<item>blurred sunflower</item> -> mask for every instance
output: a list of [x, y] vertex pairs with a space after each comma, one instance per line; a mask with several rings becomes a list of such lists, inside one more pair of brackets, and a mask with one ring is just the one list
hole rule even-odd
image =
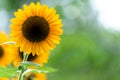
[[29, 54], [32, 53], [33, 55], [41, 53], [45, 53], [46, 51], [54, 49], [56, 47], [55, 44], [59, 44], [60, 42], [60, 36], [63, 32], [62, 28], [61, 30], [62, 25], [62, 21], [63, 20], [59, 19], [59, 14], [56, 14], [56, 10], [53, 8], [48, 8], [48, 6], [46, 5], [42, 5], [38, 2], [37, 4], [32, 3], [28, 6], [25, 4], [23, 7], [23, 11], [22, 9], [18, 9], [18, 11], [14, 13], [15, 16], [16, 17], [11, 19], [11, 32], [12, 40], [16, 42], [17, 46], [19, 46], [21, 51], [25, 52]]
[[[26, 77], [26, 80], [47, 80], [46, 75], [47, 74], [41, 73], [36, 73], [38, 74], [31, 73], [29, 74], [28, 74], [24, 77]], [[19, 80], [16, 78], [14, 78], [14, 80]]]
[[1, 37], [0, 41], [0, 45], [1, 43], [0, 48], [0, 66], [6, 67], [4, 66], [9, 65], [10, 65], [14, 57], [13, 54], [13, 46], [9, 44], [1, 44], [7, 41], [9, 41], [9, 40], [8, 36], [4, 33], [0, 31], [0, 39]]
[[0, 80], [10, 80], [7, 78], [0, 78]]
[[10, 41], [10, 40], [7, 34], [1, 31], [0, 32], [0, 36], [1, 40], [0, 38], [0, 44], [5, 42]]
[[[40, 64], [41, 66], [45, 63], [47, 63], [49, 55], [49, 52], [48, 52], [44, 54], [36, 55], [36, 53], [33, 57], [32, 53], [30, 54], [29, 55], [27, 61], [34, 62]], [[20, 49], [18, 47], [15, 52], [16, 52], [14, 55], [13, 63], [16, 68], [19, 64], [19, 63], [23, 61], [23, 52], [20, 52]]]
[[26, 80], [48, 80], [46, 78], [46, 74], [42, 73], [39, 73], [35, 74], [30, 74], [27, 78]]

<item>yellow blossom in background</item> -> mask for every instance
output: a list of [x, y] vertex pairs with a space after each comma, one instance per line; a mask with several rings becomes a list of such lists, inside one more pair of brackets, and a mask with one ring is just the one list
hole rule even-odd
[[10, 40], [8, 36], [5, 32], [1, 31], [0, 32], [0, 36], [1, 40], [0, 38], [0, 44], [6, 42]]
[[27, 80], [47, 80], [46, 74], [42, 73], [38, 73], [36, 74], [32, 74], [28, 75]]
[[[33, 73], [29, 73], [31, 74], [24, 75], [26, 76], [26, 80], [47, 80], [47, 77], [45, 73], [35, 73], [37, 74]], [[14, 80], [19, 80], [16, 78], [14, 78]]]
[[7, 78], [0, 78], [0, 80], [10, 80]]
[[8, 36], [3, 32], [0, 31], [0, 39], [1, 37], [0, 42], [0, 66], [6, 67], [4, 66], [10, 65], [13, 59], [14, 58], [13, 53], [14, 50], [13, 45], [9, 44], [1, 44], [3, 43], [10, 40]]
[[46, 5], [42, 5], [38, 2], [37, 4], [32, 3], [29, 5], [24, 4], [23, 9], [18, 9], [18, 11], [14, 13], [15, 17], [10, 20], [12, 24], [11, 25], [11, 32], [12, 40], [16, 42], [17, 46], [20, 47], [20, 51], [27, 52], [25, 53], [31, 54], [31, 52], [34, 56], [36, 54], [38, 55], [42, 53], [44, 54], [49, 50], [51, 50], [55, 48], [57, 43], [58, 45], [60, 42], [60, 36], [63, 32], [62, 28], [61, 30], [62, 25], [62, 21], [59, 16], [59, 14], [57, 14], [55, 9], [53, 8], [48, 8], [48, 6]]
[[[29, 55], [27, 61], [34, 62], [40, 64], [42, 67], [43, 64], [48, 62], [49, 54], [49, 52], [47, 52], [44, 54], [36, 55], [36, 53], [33, 57], [32, 53], [30, 54]], [[14, 53], [13, 57], [14, 55], [13, 63], [16, 68], [19, 64], [19, 63], [23, 61], [23, 52], [20, 52], [20, 49], [16, 47], [13, 47], [17, 49], [14, 51]]]

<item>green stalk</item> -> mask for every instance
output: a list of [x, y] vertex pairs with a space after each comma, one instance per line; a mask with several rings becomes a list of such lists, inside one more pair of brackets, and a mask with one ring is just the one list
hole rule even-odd
[[19, 75], [18, 80], [23, 80], [23, 75], [22, 75], [24, 71], [22, 69]]
[[[20, 65], [21, 69], [18, 79], [19, 80], [23, 80], [23, 76], [25, 76], [23, 74], [26, 69], [25, 69], [24, 65]], [[23, 57], [23, 61], [22, 62], [28, 61], [27, 60], [29, 55], [25, 53], [24, 53]]]
[[23, 61], [23, 62], [27, 61], [29, 55], [25, 53], [24, 52]]

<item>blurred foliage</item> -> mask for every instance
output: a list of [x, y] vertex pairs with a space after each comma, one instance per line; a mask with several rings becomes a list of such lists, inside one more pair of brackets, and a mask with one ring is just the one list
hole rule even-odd
[[[92, 9], [91, 4], [92, 0], [40, 0], [41, 1], [42, 4], [47, 4], [47, 5], [55, 7], [63, 20], [64, 28], [63, 26], [64, 31], [64, 35], [63, 35], [61, 40], [61, 44], [57, 46], [57, 47], [53, 52], [52, 50], [50, 57], [48, 65], [47, 63], [46, 65], [59, 69], [60, 70], [54, 73], [48, 74], [48, 80], [120, 80], [120, 42], [119, 44], [120, 38], [120, 33], [116, 33], [109, 30], [104, 29], [104, 28], [97, 20], [97, 13]], [[8, 17], [13, 17], [13, 11], [15, 11], [19, 8], [23, 6], [21, 5], [25, 3], [29, 4], [31, 2], [35, 2], [40, 1], [38, 0], [4, 0], [4, 4], [0, 4], [0, 6], [2, 5], [4, 9], [8, 10], [8, 12], [10, 16]]]

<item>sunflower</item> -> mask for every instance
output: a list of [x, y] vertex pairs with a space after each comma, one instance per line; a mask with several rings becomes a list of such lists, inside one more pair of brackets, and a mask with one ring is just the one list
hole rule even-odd
[[36, 74], [32, 74], [28, 75], [28, 76], [26, 80], [48, 80], [46, 78], [46, 74], [42, 73], [38, 73]]
[[15, 17], [10, 20], [12, 24], [11, 25], [11, 33], [12, 40], [16, 42], [16, 45], [20, 47], [20, 51], [26, 52], [28, 54], [32, 53], [34, 56], [35, 54], [39, 55], [39, 53], [43, 53], [49, 50], [52, 50], [57, 46], [55, 45], [60, 43], [60, 36], [63, 32], [62, 28], [62, 21], [59, 17], [59, 14], [57, 14], [55, 9], [53, 8], [48, 8], [48, 6], [46, 5], [41, 5], [39, 2], [35, 4], [33, 3], [32, 3], [29, 5], [24, 4], [23, 9], [18, 9], [18, 11], [14, 13]]
[[[44, 54], [36, 55], [36, 53], [33, 57], [32, 53], [30, 54], [29, 55], [27, 61], [34, 62], [40, 64], [41, 66], [45, 63], [47, 63], [49, 55], [49, 52], [48, 52]], [[20, 48], [16, 48], [14, 55], [13, 63], [16, 68], [19, 64], [19, 63], [23, 61], [23, 54], [25, 53], [21, 52], [20, 53]]]
[[1, 36], [0, 43], [0, 66], [6, 67], [5, 66], [10, 64], [11, 64], [11, 63], [13, 59], [14, 58], [12, 54], [13, 54], [13, 46], [9, 44], [1, 44], [7, 41], [9, 41], [9, 39], [7, 35], [5, 33], [1, 32], [0, 33], [0, 38]]
[[[24, 77], [26, 77], [26, 80], [47, 80], [46, 75], [45, 73], [40, 73], [34, 74], [36, 73], [31, 73], [29, 74], [28, 74]], [[19, 80], [16, 78], [14, 78], [14, 80]]]
[[0, 78], [0, 80], [10, 80], [7, 78]]
[[0, 36], [1, 40], [0, 38], [0, 44], [1, 44], [10, 40], [6, 33], [5, 33], [1, 31], [0, 32]]

